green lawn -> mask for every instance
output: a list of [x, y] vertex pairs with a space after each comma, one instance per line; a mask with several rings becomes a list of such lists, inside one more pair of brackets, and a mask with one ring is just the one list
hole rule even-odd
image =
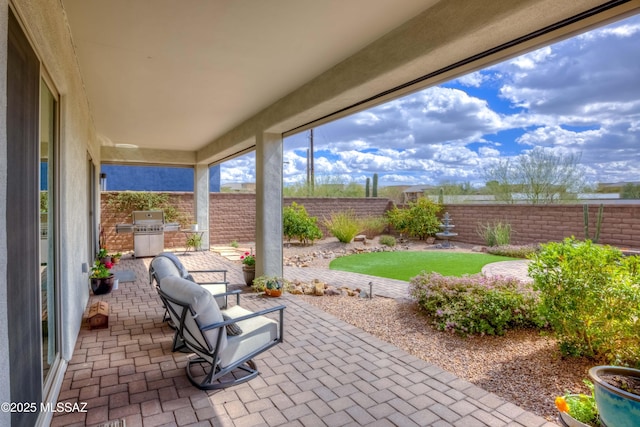
[[484, 265], [494, 262], [515, 260], [515, 258], [478, 253], [469, 253], [438, 251], [420, 251], [416, 252], [410, 251], [397, 251], [395, 252], [388, 252], [366, 253], [341, 257], [334, 260], [330, 263], [330, 269], [353, 272], [382, 277], [408, 281], [422, 272], [437, 272], [445, 276], [458, 276], [479, 273]]

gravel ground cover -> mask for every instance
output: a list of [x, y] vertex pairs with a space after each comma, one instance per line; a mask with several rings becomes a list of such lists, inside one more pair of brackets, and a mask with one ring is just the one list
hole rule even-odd
[[[327, 296], [323, 297], [297, 296], [307, 302], [404, 350], [413, 355], [436, 365], [551, 421], [558, 421], [553, 398], [566, 392], [588, 392], [583, 383], [589, 368], [598, 363], [584, 358], [562, 358], [554, 339], [535, 330], [523, 330], [511, 331], [501, 337], [485, 336], [463, 337], [450, 333], [438, 331], [430, 325], [429, 319], [420, 312], [415, 303], [378, 297], [371, 300], [366, 300], [353, 297]], [[291, 245], [284, 250], [285, 258], [304, 258], [307, 266], [328, 268], [329, 258], [362, 246], [362, 243], [341, 244], [331, 239], [326, 239], [311, 246], [303, 247]], [[399, 250], [432, 250], [433, 247], [420, 242], [407, 242]], [[456, 251], [469, 251], [473, 246], [457, 243]], [[366, 246], [371, 247], [378, 244], [371, 240]]]

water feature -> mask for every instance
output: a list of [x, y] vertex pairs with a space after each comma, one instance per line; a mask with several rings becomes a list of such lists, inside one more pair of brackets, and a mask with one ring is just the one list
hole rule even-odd
[[442, 248], [446, 249], [456, 247], [448, 240], [453, 237], [458, 236], [458, 234], [450, 231], [456, 226], [451, 223], [451, 217], [447, 211], [443, 216], [442, 222], [439, 226], [443, 231], [435, 234], [437, 238], [444, 240], [443, 243], [437, 245], [438, 248]]

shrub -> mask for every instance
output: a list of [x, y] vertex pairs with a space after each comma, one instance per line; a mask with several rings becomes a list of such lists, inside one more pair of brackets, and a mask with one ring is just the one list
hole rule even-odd
[[381, 234], [386, 228], [388, 223], [387, 219], [383, 216], [368, 216], [360, 220], [361, 227], [361, 231], [368, 239], [372, 239], [377, 236]]
[[511, 225], [507, 223], [503, 223], [499, 221], [492, 224], [478, 224], [476, 231], [479, 236], [484, 240], [486, 245], [490, 247], [505, 245], [509, 245], [511, 241]]
[[491, 277], [480, 275], [457, 277], [446, 277], [436, 273], [424, 273], [411, 280], [411, 294], [417, 301], [421, 309], [432, 317], [434, 325], [439, 329], [468, 335], [473, 334], [503, 335], [508, 328], [529, 327], [541, 324], [536, 311], [538, 297], [532, 289], [515, 278]]
[[516, 258], [522, 258], [524, 259], [529, 258], [535, 254], [539, 249], [539, 245], [503, 245], [499, 246], [489, 247], [486, 252], [493, 255], [506, 256]]
[[353, 210], [346, 210], [348, 211], [332, 212], [329, 219], [324, 218], [324, 224], [331, 234], [343, 243], [350, 243], [356, 235], [361, 231], [361, 225]]
[[396, 241], [395, 237], [387, 235], [383, 235], [385, 236], [381, 236], [379, 240], [380, 244], [392, 247], [396, 245]]
[[119, 212], [130, 212], [138, 210], [162, 210], [164, 213], [164, 218], [166, 222], [178, 222], [185, 225], [191, 220], [186, 213], [180, 211], [170, 202], [168, 194], [163, 193], [136, 191], [123, 191], [114, 194], [110, 194], [107, 201], [107, 205]]
[[317, 218], [309, 216], [304, 206], [298, 205], [295, 201], [289, 206], [283, 208], [283, 233], [289, 241], [295, 237], [302, 243], [306, 244], [315, 240], [322, 238], [322, 233], [317, 225]]
[[395, 207], [391, 210], [387, 212], [387, 216], [394, 229], [401, 233], [405, 233], [410, 236], [424, 239], [428, 236], [432, 236], [440, 230], [440, 221], [436, 216], [442, 209], [441, 205], [434, 203], [429, 199], [423, 197], [414, 202], [409, 202], [407, 207], [403, 209]]
[[555, 242], [542, 245], [542, 250], [533, 257], [529, 269], [529, 275], [534, 278], [534, 288], [540, 291], [540, 313], [548, 319], [556, 334], [563, 354], [604, 358], [608, 363], [640, 365], [640, 257], [634, 256], [625, 258], [618, 249], [594, 244], [590, 241], [578, 241], [573, 238], [568, 238], [561, 242]]

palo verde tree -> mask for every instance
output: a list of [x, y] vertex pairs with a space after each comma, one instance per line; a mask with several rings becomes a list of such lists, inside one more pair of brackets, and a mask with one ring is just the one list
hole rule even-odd
[[498, 161], [485, 170], [485, 177], [487, 181], [487, 187], [495, 196], [497, 201], [514, 203], [513, 193], [520, 193], [529, 204], [545, 204], [556, 203], [561, 200], [570, 198], [570, 194], [578, 191], [584, 185], [584, 173], [579, 164], [580, 154], [558, 154], [540, 147], [536, 148], [511, 160]]

